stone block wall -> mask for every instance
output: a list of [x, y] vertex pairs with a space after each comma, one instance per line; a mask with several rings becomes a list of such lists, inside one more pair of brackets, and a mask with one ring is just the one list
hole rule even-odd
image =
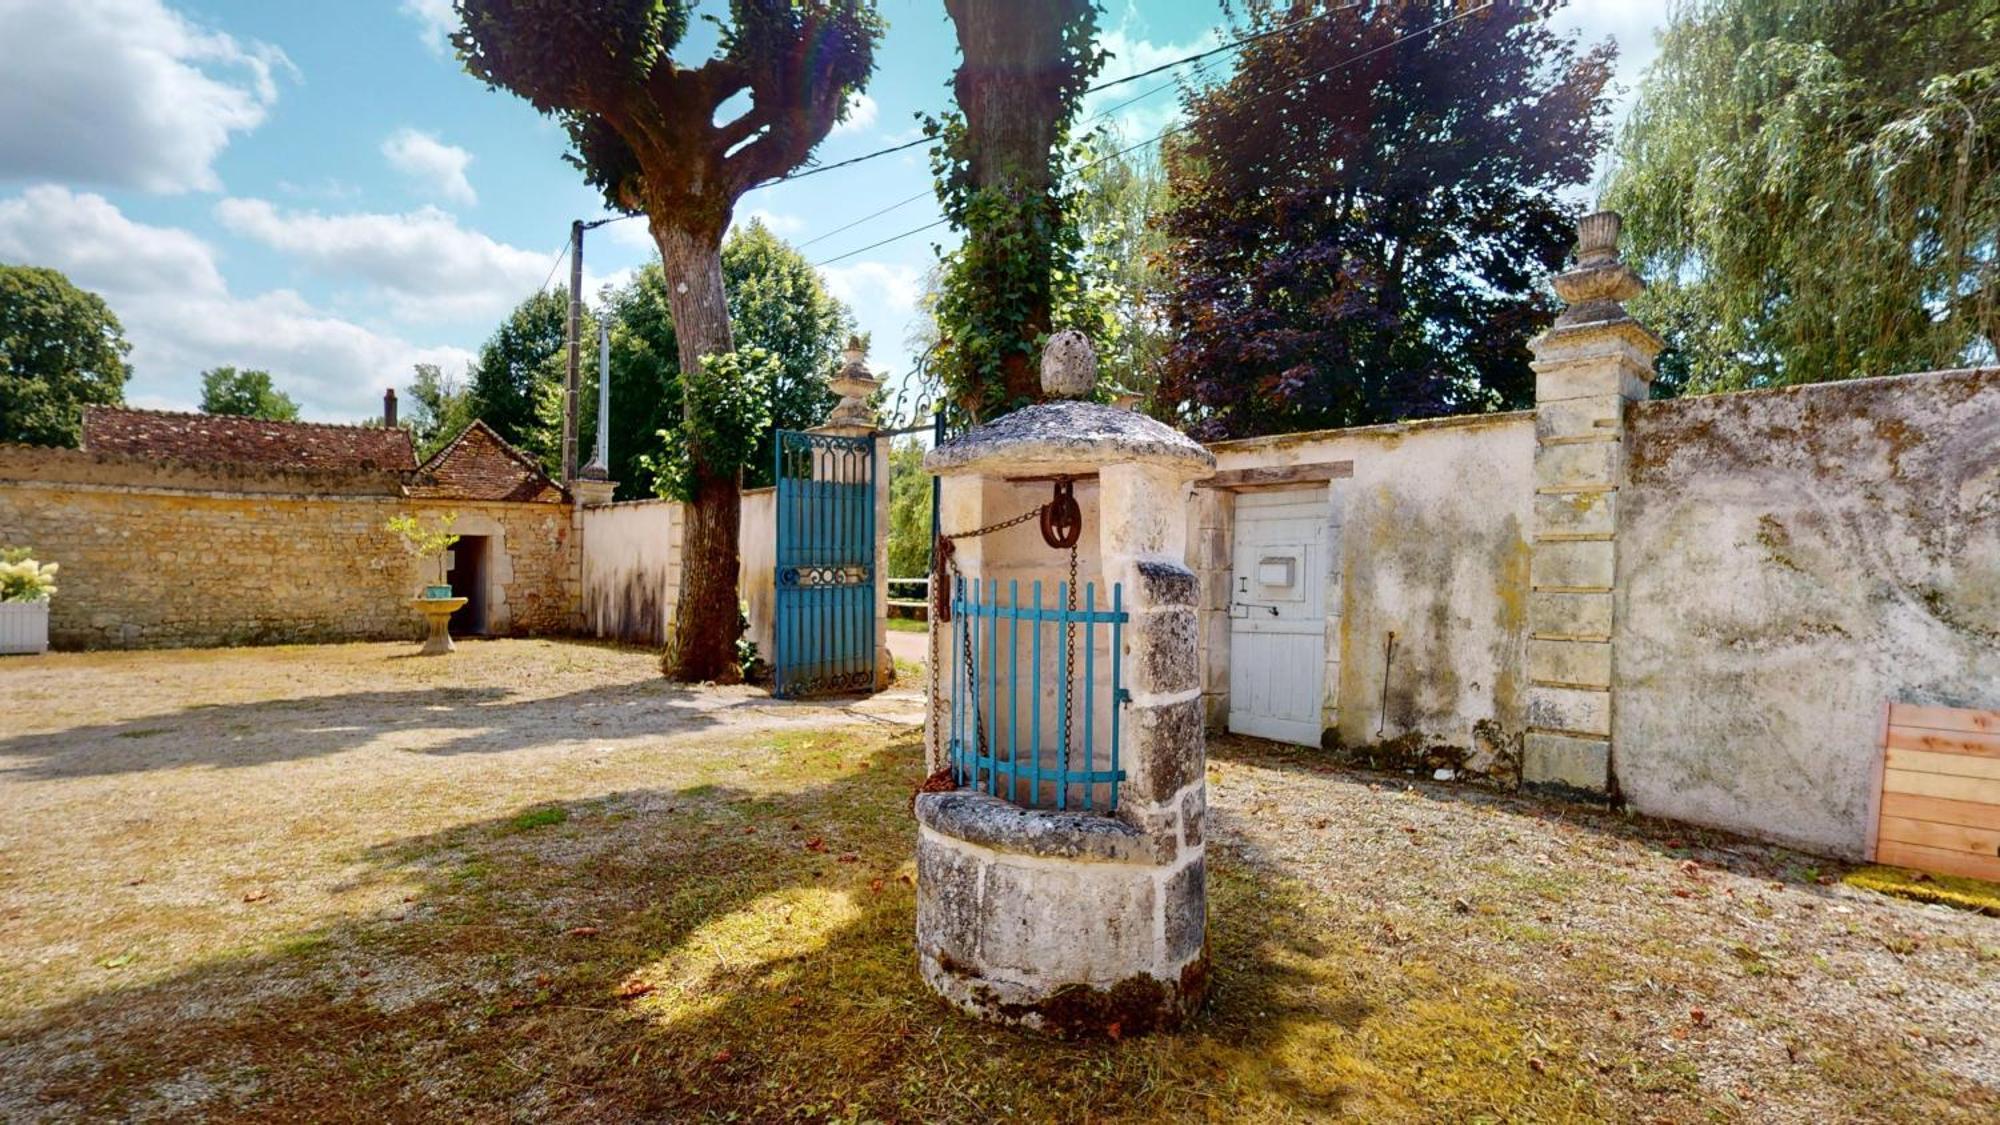
[[393, 473], [302, 473], [157, 463], [79, 451], [0, 447], [0, 543], [31, 546], [43, 560], [61, 563], [59, 592], [51, 603], [51, 643], [62, 648], [159, 647], [417, 638], [422, 628], [406, 602], [424, 582], [434, 581], [383, 524], [395, 514], [459, 512], [458, 531], [493, 536], [491, 627], [503, 632], [557, 632], [572, 627], [575, 600], [565, 591], [572, 572], [570, 514], [566, 505], [410, 501], [399, 495], [400, 479]]

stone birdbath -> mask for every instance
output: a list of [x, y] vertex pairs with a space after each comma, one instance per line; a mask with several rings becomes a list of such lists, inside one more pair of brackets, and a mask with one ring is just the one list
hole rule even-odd
[[465, 597], [447, 597], [443, 598], [417, 597], [410, 602], [426, 620], [428, 627], [428, 634], [419, 655], [438, 655], [449, 654], [456, 649], [448, 629], [449, 620], [453, 613], [467, 604], [469, 599]]

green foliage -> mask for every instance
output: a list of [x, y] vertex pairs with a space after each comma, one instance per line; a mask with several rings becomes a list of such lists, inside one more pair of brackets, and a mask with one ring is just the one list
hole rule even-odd
[[939, 343], [932, 360], [935, 376], [956, 406], [976, 418], [994, 416], [1040, 397], [1035, 356], [1051, 331], [1074, 326], [1101, 337], [1104, 317], [1088, 301], [1075, 264], [1083, 243], [1073, 213], [1073, 192], [1063, 186], [1071, 122], [1104, 55], [1094, 47], [1097, 8], [1086, 0], [1036, 0], [1019, 8], [989, 0], [955, 0], [946, 5], [956, 23], [963, 59], [954, 83], [959, 109], [941, 118], [926, 118], [925, 133], [939, 142], [931, 155], [941, 209], [953, 227], [966, 233], [960, 247], [943, 258], [944, 268], [933, 310]]
[[923, 577], [929, 573], [931, 545], [932, 478], [922, 469], [925, 448], [915, 437], [899, 440], [892, 448], [889, 458], [890, 480], [890, 504], [888, 538], [888, 573], [890, 577]]
[[1162, 261], [1167, 245], [1166, 235], [1153, 220], [1168, 209], [1168, 179], [1153, 147], [1121, 154], [1127, 143], [1115, 130], [1105, 129], [1092, 134], [1082, 145], [1073, 208], [1081, 241], [1080, 273], [1087, 306], [1102, 312], [1103, 330], [1091, 333], [1098, 350], [1100, 383], [1150, 397], [1169, 339], [1158, 293], [1165, 283]]
[[63, 274], [51, 269], [0, 263], [0, 442], [74, 446], [79, 442], [84, 405], [120, 405], [129, 370], [125, 357], [130, 350], [117, 319], [99, 296], [74, 287]]
[[828, 375], [839, 360], [840, 347], [855, 325], [850, 309], [827, 292], [821, 278], [801, 253], [755, 219], [735, 229], [722, 247], [721, 258], [733, 336], [739, 347], [762, 348], [776, 360], [766, 392], [771, 421], [744, 466], [746, 486], [773, 485], [774, 429], [802, 429], [821, 424], [838, 399], [828, 387]]
[[[717, 30], [717, 54], [696, 68], [675, 61], [696, 5], [690, 0], [605, 0], [583, 8], [569, 0], [457, 0], [463, 28], [451, 37], [468, 72], [494, 88], [508, 88], [562, 124], [572, 141], [568, 159], [615, 209], [666, 216], [681, 230], [709, 230], [719, 238], [737, 194], [799, 165], [844, 113], [849, 94], [859, 89], [873, 68], [873, 49], [884, 28], [871, 3], [860, 0], [738, 0], [729, 5], [729, 18], [709, 17]], [[732, 121], [716, 123], [718, 107], [747, 92], [752, 106]]]
[[[487, 422], [502, 438], [535, 456], [551, 475], [561, 475], [562, 393], [566, 381], [568, 297], [565, 293], [552, 290], [537, 293], [519, 304], [482, 347], [472, 371], [466, 412]], [[595, 413], [595, 343], [583, 347], [590, 355], [580, 374], [588, 388], [579, 413]], [[595, 342], [595, 318], [586, 307], [580, 322], [582, 340]], [[444, 432], [441, 442], [456, 436], [456, 431]]]
[[55, 563], [38, 563], [32, 556], [31, 549], [23, 547], [0, 548], [0, 603], [40, 601], [46, 600], [58, 591], [53, 579], [60, 566]]
[[297, 421], [300, 407], [289, 396], [275, 388], [271, 375], [263, 370], [246, 369], [240, 370], [233, 366], [219, 366], [202, 373], [201, 411], [208, 414], [238, 416], [277, 421]]
[[1670, 342], [1662, 366], [1692, 391], [1728, 390], [1892, 373], [1994, 360], [2000, 329], [2000, 1], [1883, 4], [1877, 0], [1690, 0], [1677, 5], [1620, 140], [1606, 203], [1625, 214], [1624, 237], [1653, 288], [1630, 308]]
[[659, 432], [664, 448], [646, 458], [658, 495], [693, 501], [700, 482], [695, 478], [687, 451], [691, 444], [699, 447], [714, 463], [741, 465], [756, 449], [770, 424], [769, 386], [778, 377], [779, 361], [763, 348], [751, 347], [702, 358], [695, 377], [681, 377], [685, 418], [680, 426]]
[[[800, 253], [755, 220], [735, 231], [723, 247], [721, 259], [734, 336], [742, 346], [764, 349], [776, 360], [763, 391], [769, 402], [769, 424], [743, 467], [748, 486], [771, 484], [771, 429], [802, 429], [822, 423], [836, 400], [826, 381], [853, 318], [850, 309], [825, 291], [822, 281]], [[679, 442], [683, 425], [677, 339], [669, 309], [664, 271], [657, 261], [640, 268], [629, 284], [607, 296], [612, 329], [611, 386], [611, 470], [621, 498], [653, 496], [666, 442]]]
[[420, 559], [438, 558], [461, 538], [450, 530], [457, 520], [455, 511], [440, 516], [431, 527], [426, 528], [415, 514], [405, 514], [392, 517], [384, 523], [384, 528], [400, 535], [409, 551]]
[[446, 374], [436, 364], [417, 364], [414, 368], [414, 379], [405, 397], [411, 404], [406, 423], [410, 430], [420, 459], [428, 459], [475, 419], [471, 390], [457, 378]]

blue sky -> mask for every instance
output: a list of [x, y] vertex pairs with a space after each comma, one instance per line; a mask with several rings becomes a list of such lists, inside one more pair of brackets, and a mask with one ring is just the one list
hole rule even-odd
[[[203, 369], [220, 364], [267, 368], [314, 420], [353, 421], [376, 412], [384, 386], [406, 386], [416, 361], [460, 371], [502, 316], [548, 277], [572, 219], [602, 216], [601, 201], [562, 160], [563, 134], [524, 103], [463, 75], [445, 44], [450, 0], [384, 0], [320, 3], [244, 0], [0, 0], [0, 261], [52, 266], [108, 299], [133, 344], [130, 403], [157, 408], [192, 409]], [[904, 338], [943, 227], [844, 258], [849, 252], [938, 219], [934, 201], [925, 197], [836, 235], [829, 231], [928, 188], [928, 162], [920, 148], [744, 196], [737, 217], [759, 216], [823, 267], [828, 286], [851, 305], [876, 344], [870, 362], [895, 378], [910, 369]], [[918, 136], [916, 114], [945, 108], [957, 50], [939, 0], [882, 0], [889, 28], [865, 99], [815, 156], [828, 163]], [[1106, 0], [1103, 43], [1114, 55], [1103, 78], [1132, 73], [1221, 42], [1216, 0]], [[1591, 40], [1618, 38], [1627, 84], [1647, 58], [1665, 0], [1583, 0], [1559, 19]], [[588, 288], [619, 280], [652, 255], [642, 223], [630, 221], [591, 233], [585, 257]], [[1118, 126], [1136, 140], [1172, 122], [1177, 99], [1168, 91], [1118, 113]], [[1087, 114], [1157, 84], [1150, 80], [1092, 99]]]

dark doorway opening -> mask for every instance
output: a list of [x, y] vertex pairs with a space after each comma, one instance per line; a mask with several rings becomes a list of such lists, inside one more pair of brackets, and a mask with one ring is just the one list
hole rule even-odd
[[467, 598], [467, 604], [454, 613], [450, 626], [455, 636], [484, 636], [488, 631], [488, 591], [487, 586], [488, 538], [484, 536], [461, 536], [452, 549], [451, 562], [446, 578], [455, 596]]

